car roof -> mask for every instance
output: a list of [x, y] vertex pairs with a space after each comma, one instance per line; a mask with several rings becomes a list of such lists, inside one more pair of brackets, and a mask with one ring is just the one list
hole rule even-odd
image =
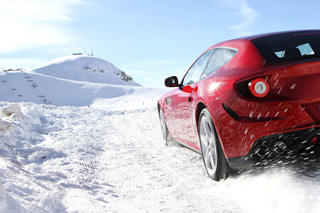
[[319, 28], [318, 30], [314, 29], [316, 30], [301, 30], [289, 31], [275, 32], [262, 34], [254, 35], [238, 38], [233, 39], [220, 42], [212, 46], [205, 51], [205, 52], [213, 48], [222, 47], [229, 47], [238, 48], [239, 44], [251, 43], [251, 41], [256, 39], [265, 38], [273, 36], [289, 34], [294, 34], [296, 33], [300, 35], [307, 34], [320, 33], [320, 32]]
[[239, 38], [240, 39], [254, 40], [255, 39], [267, 37], [276, 35], [291, 34], [296, 33], [301, 34], [305, 34], [320, 33], [320, 30], [297, 30], [293, 31], [287, 31], [277, 32], [261, 34], [248, 36], [247, 37]]

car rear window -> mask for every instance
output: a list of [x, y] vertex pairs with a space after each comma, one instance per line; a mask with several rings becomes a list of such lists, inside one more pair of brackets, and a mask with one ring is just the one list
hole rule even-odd
[[264, 58], [270, 63], [278, 63], [290, 61], [296, 61], [308, 59], [320, 59], [320, 31], [313, 31], [309, 32], [300, 32], [269, 36], [252, 40], [252, 41], [258, 49]]

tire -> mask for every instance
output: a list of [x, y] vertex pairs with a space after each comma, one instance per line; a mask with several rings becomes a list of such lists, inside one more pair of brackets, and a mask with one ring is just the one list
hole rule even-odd
[[164, 117], [162, 109], [160, 107], [159, 112], [159, 117], [160, 123], [163, 139], [165, 143], [166, 146], [171, 146], [173, 144], [172, 139], [168, 130]]
[[228, 169], [228, 165], [220, 144], [219, 139], [215, 130], [211, 116], [208, 110], [205, 107], [201, 112], [199, 118], [198, 126], [200, 143], [202, 156], [205, 168], [208, 175], [212, 180], [218, 181], [227, 177]]

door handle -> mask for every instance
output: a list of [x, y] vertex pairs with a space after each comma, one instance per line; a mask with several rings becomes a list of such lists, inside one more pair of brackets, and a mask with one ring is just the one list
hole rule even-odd
[[171, 106], [171, 97], [170, 97], [165, 100], [165, 101], [167, 105]]

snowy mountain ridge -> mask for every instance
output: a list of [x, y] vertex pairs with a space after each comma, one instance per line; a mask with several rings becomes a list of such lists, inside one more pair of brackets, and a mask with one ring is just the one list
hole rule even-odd
[[141, 89], [141, 85], [133, 81], [132, 77], [109, 62], [102, 59], [91, 56], [83, 55], [73, 55], [56, 59], [44, 66], [34, 70], [25, 72], [20, 70], [14, 71], [0, 72], [0, 89], [6, 96], [0, 96], [0, 101], [19, 102], [31, 102], [39, 104], [51, 104], [60, 106], [64, 105], [71, 106], [85, 106], [92, 105], [96, 100], [107, 99], [127, 95], [137, 90]]
[[133, 81], [132, 77], [128, 75], [123, 71], [118, 68], [111, 63], [102, 59], [87, 55], [72, 55], [55, 59], [46, 65], [40, 68], [34, 70], [30, 73], [38, 73], [54, 77], [65, 79], [82, 81], [94, 83], [101, 83], [119, 85], [142, 86]]

